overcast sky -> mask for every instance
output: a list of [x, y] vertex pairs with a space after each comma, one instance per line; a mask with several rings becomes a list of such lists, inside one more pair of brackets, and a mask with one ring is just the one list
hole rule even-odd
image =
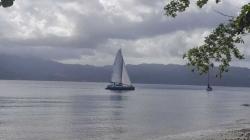
[[[164, 64], [185, 64], [182, 55], [190, 48], [197, 46], [202, 43], [205, 36], [217, 25], [228, 20], [228, 18], [215, 12], [217, 10], [229, 15], [235, 16], [239, 12], [240, 8], [248, 0], [225, 0], [217, 5], [212, 1], [200, 11], [194, 4], [184, 13], [179, 15], [175, 18], [165, 17], [163, 7], [169, 0], [16, 0], [14, 6], [8, 9], [0, 8], [0, 53], [30, 56], [30, 55], [47, 59], [52, 59], [64, 63], [100, 65], [109, 65], [113, 63], [116, 52], [121, 47], [127, 64], [153, 63]], [[235, 65], [250, 67], [250, 48], [242, 47], [242, 52], [246, 55], [247, 59], [240, 62], [234, 62]], [[244, 46], [248, 46], [249, 42], [247, 40]]]

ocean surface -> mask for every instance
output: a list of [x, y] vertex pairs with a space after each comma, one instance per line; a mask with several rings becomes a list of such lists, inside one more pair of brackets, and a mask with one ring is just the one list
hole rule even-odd
[[249, 127], [250, 119], [250, 107], [241, 106], [244, 104], [250, 104], [250, 88], [226, 87], [214, 87], [214, 91], [207, 93], [204, 86], [186, 86], [164, 85], [148, 85], [138, 84], [135, 91], [123, 92], [113, 92], [104, 89], [108, 83], [63, 82], [27, 81], [0, 81], [0, 139], [3, 140], [157, 140], [184, 139], [188, 137], [195, 137], [216, 131], [238, 128]]

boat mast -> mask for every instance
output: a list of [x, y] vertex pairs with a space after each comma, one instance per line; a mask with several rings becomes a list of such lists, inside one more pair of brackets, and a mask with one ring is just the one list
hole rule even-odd
[[208, 79], [207, 77], [208, 83], [208, 89], [210, 86], [210, 66], [209, 64], [208, 71]]
[[124, 61], [122, 53], [122, 51], [123, 50], [119, 49], [120, 53], [120, 56], [122, 60], [120, 66], [121, 67], [120, 70], [121, 68], [120, 77], [121, 80], [119, 84], [122, 84], [123, 79], [122, 81], [123, 77], [122, 78], [123, 73], [123, 69]]

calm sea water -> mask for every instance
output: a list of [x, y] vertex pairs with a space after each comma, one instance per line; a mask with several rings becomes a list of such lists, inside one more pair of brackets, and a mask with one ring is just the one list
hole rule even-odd
[[213, 92], [207, 93], [202, 86], [143, 85], [136, 85], [136, 90], [128, 92], [115, 92], [104, 90], [106, 83], [64, 82], [48, 82], [26, 81], [0, 81], [0, 139], [3, 140], [96, 140], [136, 140], [167, 139], [176, 138], [190, 134], [190, 135], [209, 131], [215, 131], [219, 129], [225, 129], [241, 127], [246, 127], [250, 121], [250, 108], [242, 106], [240, 104], [250, 103], [250, 88], [215, 87]]

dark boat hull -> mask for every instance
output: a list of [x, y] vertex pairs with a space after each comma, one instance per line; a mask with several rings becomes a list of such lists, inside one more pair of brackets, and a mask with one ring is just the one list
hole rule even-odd
[[208, 91], [212, 91], [213, 90], [212, 87], [207, 87], [206, 91], [207, 90]]
[[135, 87], [133, 86], [118, 86], [108, 85], [106, 88], [106, 90], [135, 90]]

